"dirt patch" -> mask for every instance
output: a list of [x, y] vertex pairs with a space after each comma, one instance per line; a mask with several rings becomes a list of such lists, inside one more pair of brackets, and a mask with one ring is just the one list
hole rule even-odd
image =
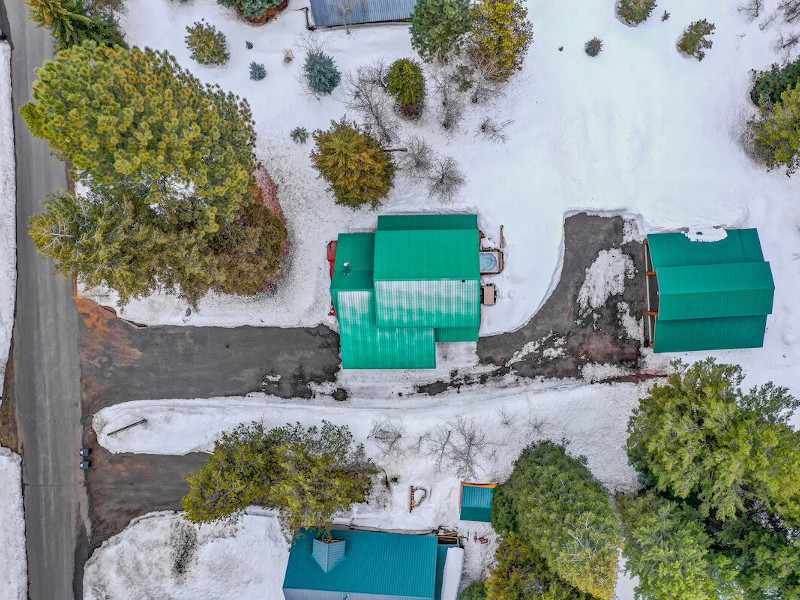
[[0, 446], [6, 447], [19, 454], [19, 442], [16, 425], [14, 400], [11, 393], [12, 388], [13, 370], [13, 343], [12, 346], [12, 351], [9, 356], [6, 368], [4, 386], [4, 393], [0, 407]]

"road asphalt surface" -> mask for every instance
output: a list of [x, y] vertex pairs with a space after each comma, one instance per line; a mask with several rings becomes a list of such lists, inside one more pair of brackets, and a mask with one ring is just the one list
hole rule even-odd
[[10, 392], [17, 407], [17, 425], [23, 460], [23, 486], [27, 544], [29, 591], [30, 600], [68, 600], [82, 598], [82, 570], [88, 548], [84, 514], [88, 515], [83, 472], [79, 469], [81, 434], [80, 374], [77, 347], [78, 322], [71, 281], [53, 275], [53, 262], [43, 260], [35, 250], [27, 231], [28, 217], [42, 210], [42, 201], [46, 195], [68, 186], [64, 164], [53, 157], [43, 140], [34, 139], [17, 110], [29, 100], [36, 69], [53, 56], [51, 39], [46, 29], [35, 29], [27, 17], [27, 7], [22, 0], [5, 0], [0, 25], [12, 44], [12, 71], [17, 177], [17, 211], [18, 265], [17, 308], [12, 344], [13, 376]]

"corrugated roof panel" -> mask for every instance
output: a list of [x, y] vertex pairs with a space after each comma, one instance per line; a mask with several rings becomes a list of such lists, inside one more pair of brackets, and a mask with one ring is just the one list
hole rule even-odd
[[494, 488], [490, 487], [463, 485], [462, 490], [461, 507], [460, 520], [491, 522], [492, 518], [492, 504], [494, 493]]
[[429, 230], [478, 229], [477, 215], [473, 214], [429, 214], [425, 215], [384, 215], [378, 217], [378, 230]]
[[440, 600], [441, 596], [441, 587], [442, 589], [444, 570], [446, 561], [447, 553], [450, 548], [459, 547], [455, 545], [440, 544], [442, 545], [437, 546], [436, 580], [435, 589], [435, 600]]
[[435, 368], [436, 362], [434, 329], [430, 328], [378, 328], [375, 321], [373, 291], [339, 291], [336, 295], [336, 306], [340, 329], [340, 339], [342, 355], [342, 367], [348, 369], [376, 369]]
[[771, 314], [775, 289], [769, 262], [746, 262], [734, 264], [723, 264], [677, 267], [662, 267], [656, 271], [660, 294], [658, 320], [675, 320]]
[[374, 276], [375, 281], [398, 280], [469, 279], [480, 280], [479, 255], [479, 234], [477, 229], [467, 230], [453, 230], [379, 230], [375, 233]]
[[763, 255], [758, 234], [756, 229], [735, 229], [726, 231], [727, 237], [722, 240], [714, 242], [694, 242], [682, 233], [648, 234], [648, 240], [653, 266], [656, 271], [664, 267], [715, 264], [726, 264], [742, 262], [758, 262], [763, 261]]
[[435, 331], [435, 338], [436, 342], [465, 342], [478, 341], [479, 335], [479, 325], [477, 326], [467, 327], [437, 328]]
[[338, 26], [346, 24], [357, 24], [388, 21], [405, 20], [410, 18], [416, 4], [416, 0], [311, 0], [311, 10], [314, 22], [317, 27], [323, 27]]
[[654, 339], [654, 353], [744, 348], [757, 348], [763, 346], [767, 318], [766, 314], [755, 316], [682, 320], [656, 320]]
[[318, 539], [314, 539], [312, 543], [312, 556], [325, 573], [329, 572], [341, 562], [345, 558], [346, 541], [340, 541], [330, 542]]
[[[285, 590], [321, 590], [353, 594], [374, 594], [376, 598], [417, 598], [421, 600], [435, 600], [438, 538], [431, 536], [392, 534], [378, 532], [342, 531], [331, 531], [332, 538], [347, 540], [346, 558], [341, 564], [327, 574], [321, 570], [312, 556], [312, 540], [320, 535], [319, 531], [300, 529], [296, 535], [291, 549], [283, 586]], [[295, 597], [302, 597], [297, 594], [286, 594]]]
[[[373, 274], [374, 244], [375, 238], [373, 233], [357, 233], [355, 234], [342, 234], [338, 235], [334, 273], [331, 284], [332, 295], [337, 290], [365, 290], [372, 289]], [[345, 263], [349, 263], [349, 273], [345, 275]]]
[[480, 282], [471, 280], [429, 281], [379, 281], [375, 280], [375, 290], [376, 322], [379, 327], [427, 327], [436, 328], [459, 327], [478, 327], [480, 323]]

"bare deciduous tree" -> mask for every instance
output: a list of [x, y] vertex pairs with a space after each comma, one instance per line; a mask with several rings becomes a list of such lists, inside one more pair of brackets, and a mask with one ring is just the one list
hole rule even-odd
[[507, 138], [504, 132], [505, 127], [509, 125], [513, 120], [508, 120], [501, 123], [497, 123], [490, 117], [486, 117], [481, 123], [479, 127], [479, 132], [485, 135], [489, 140], [497, 142], [505, 142]]
[[796, 32], [781, 32], [774, 43], [774, 50], [777, 52], [783, 51], [787, 54], [791, 54], [796, 47], [800, 44], [800, 33]]
[[429, 174], [433, 166], [435, 158], [432, 150], [429, 144], [423, 139], [416, 137], [411, 137], [406, 144], [407, 152], [401, 155], [401, 167], [413, 174], [425, 176]]
[[424, 451], [428, 456], [434, 460], [437, 471], [441, 469], [443, 463], [448, 454], [449, 449], [453, 435], [453, 430], [448, 424], [439, 424], [435, 431], [422, 437], [426, 438], [423, 444]]
[[759, 25], [759, 30], [764, 31], [768, 27], [776, 20], [777, 16], [777, 12], [773, 12], [764, 19]]
[[399, 125], [393, 114], [390, 101], [384, 90], [380, 73], [386, 70], [381, 61], [357, 69], [355, 76], [348, 75], [345, 86], [348, 98], [346, 104], [348, 108], [357, 112], [362, 116], [365, 126], [375, 135], [381, 144], [391, 144], [397, 137]]
[[505, 405], [501, 405], [496, 408], [496, 412], [501, 423], [503, 425], [506, 427], [510, 427], [516, 417], [516, 413], [511, 411]]
[[372, 429], [368, 437], [374, 439], [381, 450], [383, 458], [399, 452], [401, 448], [400, 441], [402, 439], [405, 429], [402, 422], [384, 419], [374, 421]]
[[471, 479], [475, 477], [479, 459], [487, 456], [487, 442], [485, 432], [479, 428], [474, 420], [463, 417], [459, 417], [449, 424], [453, 430], [447, 454], [448, 466], [456, 471], [457, 476], [463, 479]]
[[457, 162], [451, 157], [435, 158], [429, 177], [428, 178], [429, 186], [429, 196], [437, 198], [444, 202], [452, 201], [466, 179]]
[[784, 20], [789, 23], [792, 23], [800, 17], [800, 0], [784, 0], [778, 5], [778, 9], [783, 11], [784, 15]]
[[345, 26], [347, 34], [350, 34], [350, 16], [355, 10], [355, 0], [339, 0], [331, 5], [334, 12], [340, 19]]
[[738, 7], [738, 11], [744, 14], [748, 21], [752, 22], [759, 17], [764, 9], [764, 0], [748, 0], [747, 3]]
[[451, 69], [443, 68], [431, 74], [431, 79], [434, 83], [433, 88], [438, 98], [439, 108], [438, 114], [440, 123], [443, 128], [448, 131], [454, 131], [458, 126], [464, 111], [462, 95], [459, 91]]

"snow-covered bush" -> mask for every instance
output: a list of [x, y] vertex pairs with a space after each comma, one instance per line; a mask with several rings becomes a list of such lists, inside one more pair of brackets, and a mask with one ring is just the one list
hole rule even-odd
[[265, 78], [267, 73], [264, 65], [260, 63], [251, 62], [249, 68], [250, 75], [250, 79], [257, 81], [259, 81]]
[[656, 0], [620, 0], [617, 9], [618, 16], [628, 24], [639, 24], [647, 20], [656, 6]]
[[595, 37], [588, 41], [585, 45], [585, 50], [586, 54], [592, 57], [598, 56], [602, 49], [603, 43], [599, 38]]
[[407, 59], [399, 59], [392, 64], [386, 76], [386, 84], [388, 91], [395, 97], [400, 114], [407, 118], [415, 118], [420, 115], [425, 95], [425, 83], [420, 65], [415, 61]]
[[694, 57], [700, 62], [705, 56], [704, 50], [712, 48], [713, 42], [705, 37], [713, 34], [715, 27], [714, 23], [709, 23], [705, 18], [691, 23], [689, 27], [685, 30], [677, 45], [678, 51], [686, 55]]
[[191, 51], [191, 57], [202, 65], [223, 65], [229, 60], [229, 53], [227, 49], [227, 43], [225, 35], [219, 31], [212, 25], [206, 24], [203, 20], [195, 23], [190, 27], [185, 27], [188, 33], [185, 39], [187, 45]]
[[308, 85], [313, 92], [325, 95], [329, 94], [336, 88], [340, 81], [341, 77], [341, 73], [337, 68], [332, 58], [324, 53], [320, 50], [312, 50], [307, 55], [303, 69]]

